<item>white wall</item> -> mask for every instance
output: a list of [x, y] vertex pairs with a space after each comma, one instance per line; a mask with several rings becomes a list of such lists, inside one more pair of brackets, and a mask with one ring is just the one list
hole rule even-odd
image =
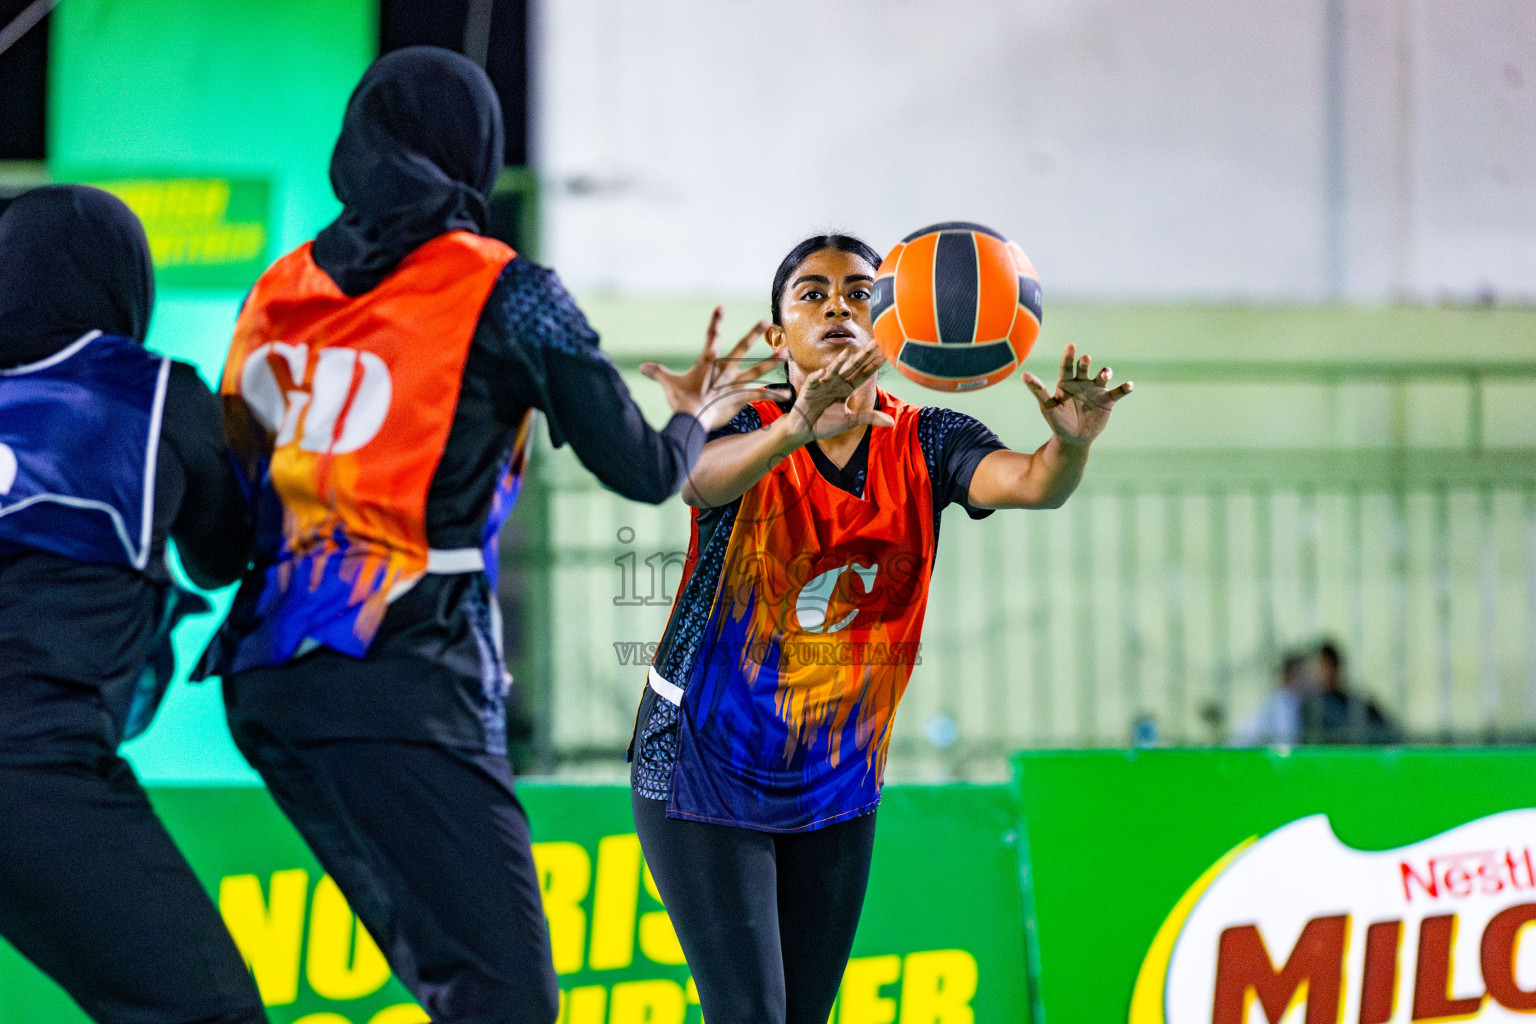
[[1327, 0], [610, 0], [550, 0], [542, 5], [537, 45], [537, 154], [546, 182], [545, 256], [575, 288], [633, 294], [762, 293], [782, 252], [808, 232], [835, 227], [861, 233], [881, 249], [926, 222], [962, 218], [987, 222], [1019, 240], [1038, 265], [1047, 293], [1097, 299], [1315, 300], [1329, 297], [1329, 209], [1339, 212], [1344, 298], [1536, 300], [1536, 3], [1531, 0], [1335, 0], [1343, 5], [1343, 200], [1330, 207], [1326, 143]]

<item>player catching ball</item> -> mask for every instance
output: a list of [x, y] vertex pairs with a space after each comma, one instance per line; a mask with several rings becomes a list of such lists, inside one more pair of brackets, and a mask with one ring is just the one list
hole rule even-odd
[[[1058, 508], [1081, 481], [1090, 446], [1131, 384], [1109, 389], [1111, 374], [1067, 346], [1055, 391], [1025, 373], [1052, 437], [1032, 454], [1010, 451], [981, 422], [949, 409], [906, 405], [876, 385], [882, 358], [871, 327], [871, 296], [880, 255], [857, 238], [828, 234], [807, 239], [788, 254], [774, 277], [768, 342], [787, 362], [789, 387], [766, 390], [708, 442], [682, 493], [695, 512], [685, 576], [641, 702], [632, 754], [633, 811], [644, 852], [681, 941], [709, 1024], [825, 1024], [841, 983], [866, 889], [885, 760], [895, 710], [914, 667], [942, 509], [957, 503], [974, 519], [1000, 508]], [[671, 388], [687, 379], [648, 365], [642, 370]]]

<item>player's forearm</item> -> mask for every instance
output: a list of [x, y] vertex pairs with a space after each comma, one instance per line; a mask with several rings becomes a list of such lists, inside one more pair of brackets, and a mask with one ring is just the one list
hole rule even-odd
[[718, 507], [734, 501], [765, 476], [773, 467], [808, 441], [810, 434], [795, 429], [796, 417], [789, 416], [779, 418], [766, 427], [749, 433], [723, 437], [707, 443], [682, 490], [684, 501], [692, 507]]
[[1059, 508], [1070, 496], [1082, 481], [1089, 455], [1089, 444], [1068, 444], [1054, 434], [1035, 454], [1030, 469], [1030, 480], [1025, 492], [1031, 500], [1025, 507], [1040, 508]]
[[1008, 451], [994, 452], [979, 463], [970, 486], [969, 502], [975, 507], [994, 509], [1023, 508], [1048, 509], [1060, 507], [1075, 490], [1083, 478], [1090, 446], [1063, 443], [1059, 436], [1054, 435], [1035, 452], [1029, 455]]

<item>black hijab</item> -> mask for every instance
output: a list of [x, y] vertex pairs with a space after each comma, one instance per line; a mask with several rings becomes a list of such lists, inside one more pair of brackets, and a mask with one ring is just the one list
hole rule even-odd
[[341, 215], [317, 236], [312, 251], [316, 262], [347, 295], [358, 296], [377, 286], [413, 250], [438, 235], [454, 230], [485, 231], [486, 201], [503, 161], [503, 123], [499, 101], [486, 72], [469, 60], [446, 49], [417, 45], [392, 52], [374, 61], [351, 96], [330, 167], [331, 186], [345, 207]]
[[58, 185], [36, 188], [17, 197], [0, 216], [0, 368], [44, 360], [92, 329], [144, 341], [153, 304], [154, 288], [150, 252], [144, 230], [135, 214], [120, 200], [105, 191], [82, 185]]

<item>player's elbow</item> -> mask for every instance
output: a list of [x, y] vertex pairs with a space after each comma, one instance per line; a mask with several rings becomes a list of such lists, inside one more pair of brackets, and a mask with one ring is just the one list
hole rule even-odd
[[1024, 510], [1051, 510], [1063, 507], [1071, 493], [1053, 492], [1025, 481], [990, 500], [972, 498], [971, 504], [975, 507], [997, 510], [1019, 509]]
[[1027, 482], [1016, 491], [1015, 507], [1039, 510], [1051, 510], [1058, 509], [1065, 505], [1075, 488], [1059, 486], [1059, 481], [1036, 481]]
[[1040, 480], [1031, 478], [1026, 474], [1021, 474], [994, 490], [973, 487], [970, 502], [974, 507], [996, 510], [1020, 509], [1027, 510], [1050, 510], [1060, 508], [1066, 501], [1070, 494], [1042, 484]]

